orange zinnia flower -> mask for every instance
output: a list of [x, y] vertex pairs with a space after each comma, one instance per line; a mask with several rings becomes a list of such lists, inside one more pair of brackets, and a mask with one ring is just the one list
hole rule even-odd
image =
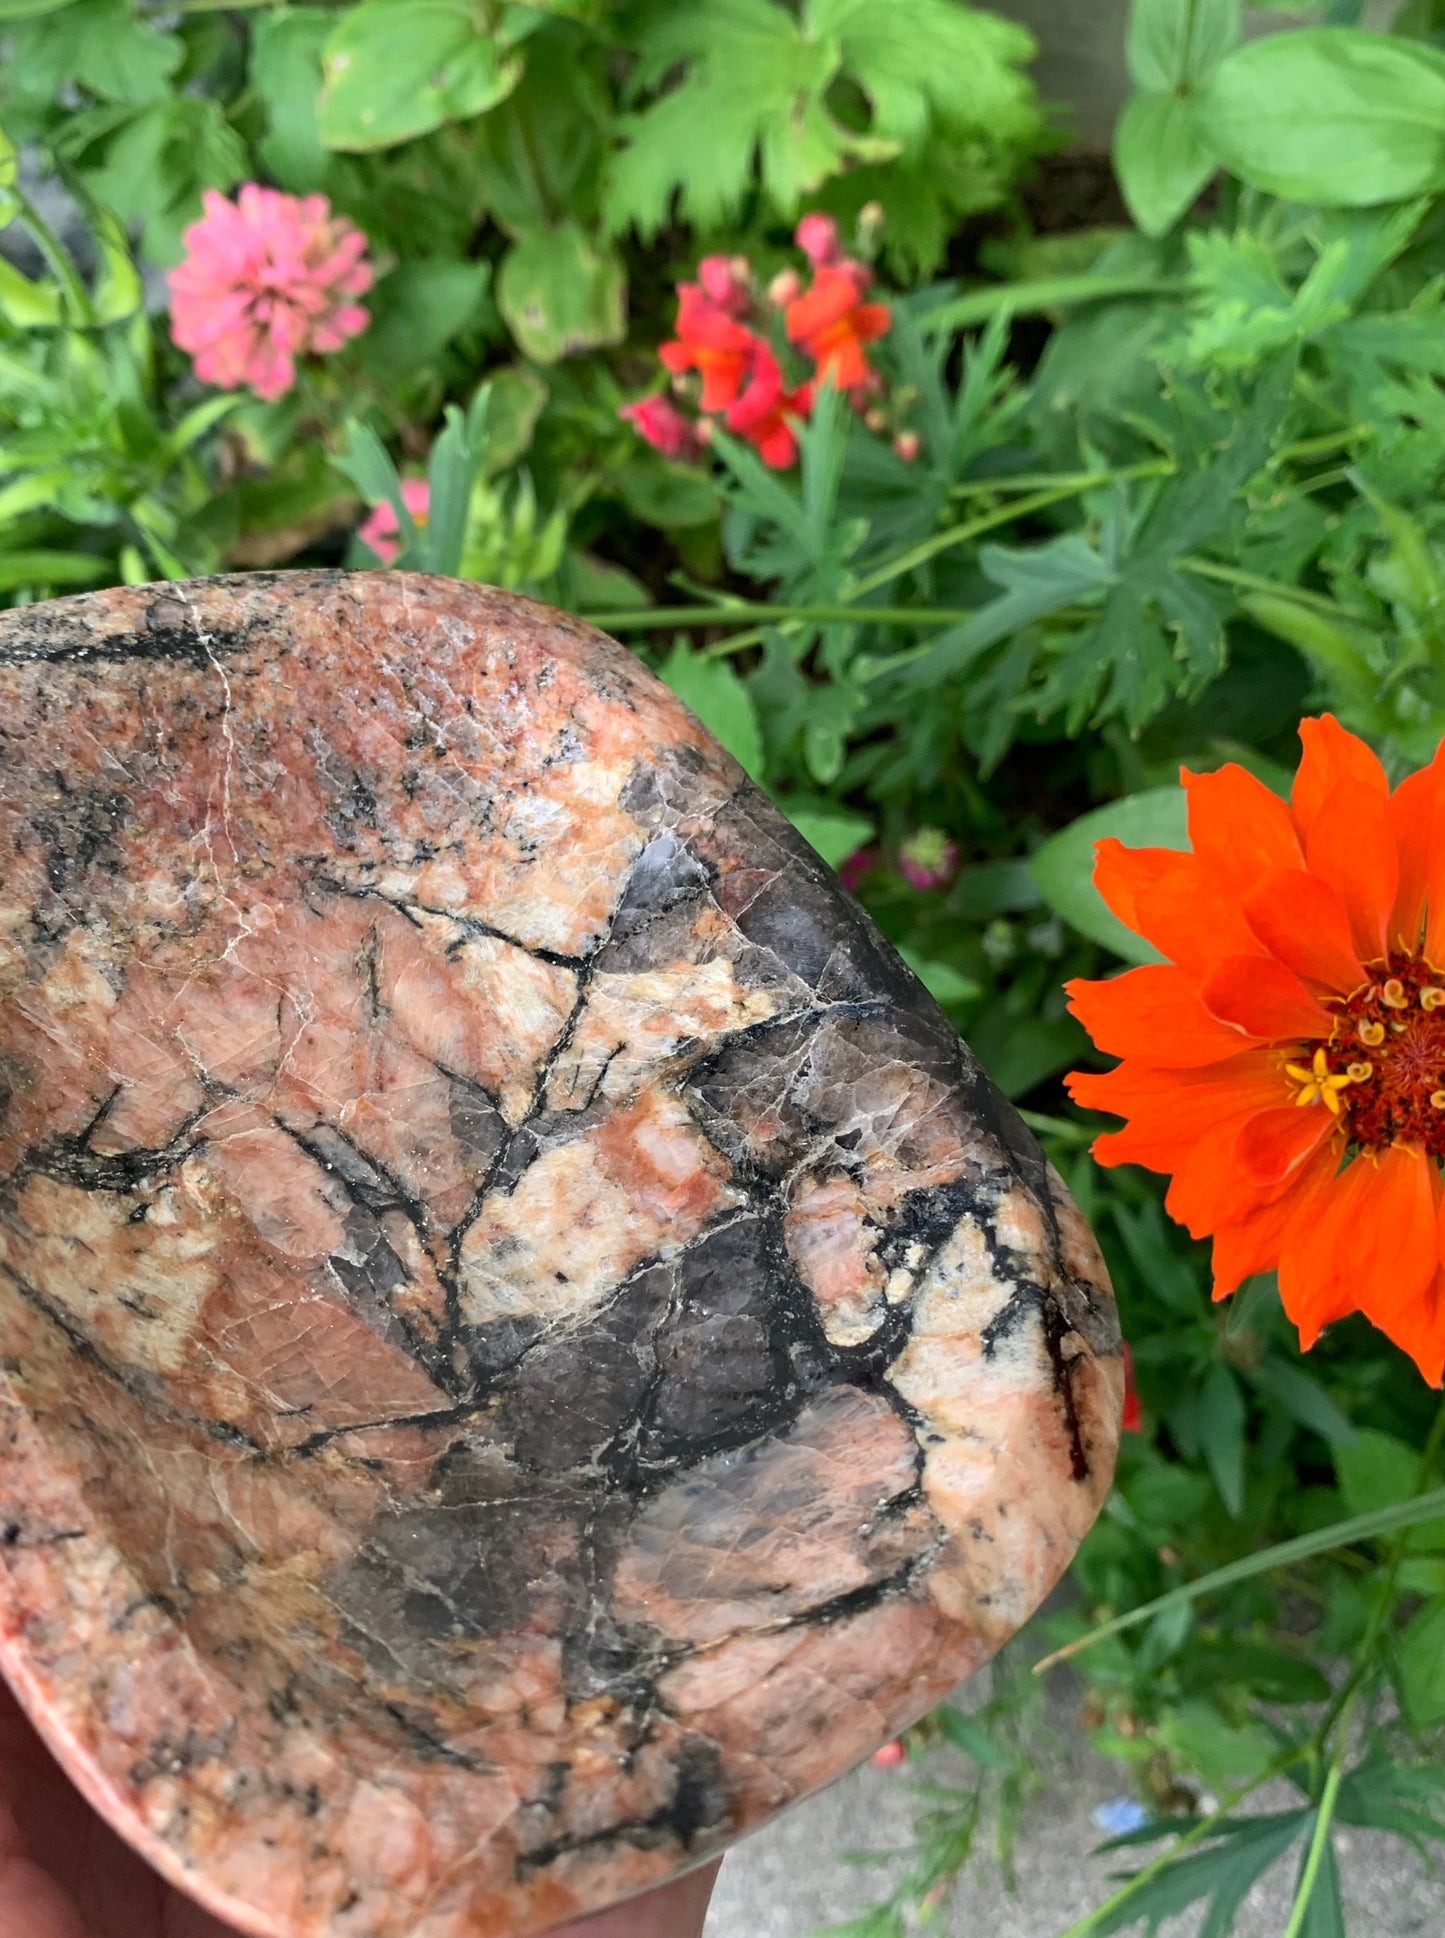
[[784, 321], [788, 338], [815, 360], [819, 382], [831, 378], [838, 389], [846, 392], [868, 384], [874, 375], [863, 346], [887, 333], [892, 321], [886, 304], [863, 302], [866, 273], [853, 264], [819, 268], [810, 290], [787, 305]]
[[1445, 1370], [1445, 1224], [1440, 1164], [1445, 1158], [1445, 749], [1392, 792], [1372, 750], [1327, 715], [1301, 723], [1304, 750], [1289, 806], [1237, 765], [1185, 781], [1192, 853], [1098, 844], [1095, 883], [1114, 912], [1170, 960], [1105, 981], [1069, 984], [1071, 1006], [1101, 1049], [1124, 1060], [1111, 1073], [1071, 1075], [1074, 1100], [1129, 1120], [1094, 1146], [1103, 1164], [1134, 1162], [1172, 1176], [1166, 1207], [1196, 1237], [1213, 1235], [1214, 1297], [1227, 1297], [1247, 1275], [1276, 1267], [1284, 1306], [1308, 1349], [1328, 1323], [1358, 1310], [1406, 1351], [1435, 1386]]
[[704, 412], [725, 411], [735, 400], [750, 369], [759, 339], [695, 284], [679, 285], [678, 339], [661, 344], [658, 355], [666, 368], [674, 373], [696, 370], [702, 378], [700, 405]]

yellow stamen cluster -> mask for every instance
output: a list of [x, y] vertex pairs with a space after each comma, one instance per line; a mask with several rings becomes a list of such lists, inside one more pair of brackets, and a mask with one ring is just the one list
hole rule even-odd
[[1354, 1073], [1362, 1069], [1367, 1077], [1373, 1072], [1370, 1065], [1352, 1065], [1347, 1072], [1335, 1073], [1330, 1070], [1325, 1050], [1321, 1047], [1315, 1050], [1312, 1065], [1308, 1067], [1292, 1063], [1286, 1065], [1286, 1073], [1300, 1088], [1294, 1100], [1297, 1106], [1305, 1107], [1322, 1101], [1333, 1115], [1340, 1116], [1342, 1107], [1339, 1093], [1352, 1082], [1360, 1080]]

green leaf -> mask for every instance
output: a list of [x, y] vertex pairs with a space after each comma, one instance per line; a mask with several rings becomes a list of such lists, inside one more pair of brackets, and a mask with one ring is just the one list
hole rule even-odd
[[56, 12], [77, 4], [77, 0], [0, 0], [0, 20], [13, 20], [28, 19]]
[[1188, 848], [1186, 797], [1181, 786], [1150, 789], [1088, 813], [1045, 842], [1030, 860], [1030, 873], [1046, 902], [1082, 934], [1102, 944], [1132, 963], [1156, 963], [1164, 959], [1148, 942], [1124, 926], [1109, 910], [1093, 884], [1095, 846], [1102, 839], [1113, 836], [1127, 847], [1160, 847], [1181, 850]]
[[1425, 1524], [1445, 1511], [1445, 1486], [1410, 1501], [1349, 1518], [1245, 1556], [1095, 1627], [1085, 1636], [1035, 1664], [1036, 1673], [1105, 1639], [1154, 1618], [1160, 1611], [1184, 1601], [1191, 1602], [1257, 1576], [1333, 1550]]
[[433, 445], [428, 468], [429, 500], [424, 545], [426, 569], [455, 577], [461, 569], [467, 538], [468, 516], [473, 488], [480, 474], [490, 402], [490, 387], [484, 384], [476, 392], [465, 418], [455, 405], [446, 406], [445, 427]]
[[452, 121], [475, 117], [504, 99], [521, 78], [522, 58], [503, 52], [463, 0], [365, 0], [341, 16], [325, 43], [319, 118], [320, 137], [329, 149], [364, 152], [406, 141]]
[[1002, 596], [986, 604], [961, 625], [949, 627], [901, 671], [905, 685], [933, 687], [944, 680], [958, 678], [994, 645], [1032, 623], [1105, 589], [1111, 580], [1108, 566], [1091, 545], [1075, 533], [1027, 548], [982, 547], [979, 558], [980, 568], [993, 583], [1004, 588]]
[[337, 19], [333, 11], [315, 6], [282, 7], [261, 15], [251, 28], [250, 81], [266, 109], [270, 129], [258, 148], [269, 172], [281, 186], [295, 193], [313, 192], [323, 184], [331, 160], [319, 128], [317, 102], [322, 80], [322, 52]]
[[876, 832], [876, 824], [868, 817], [840, 809], [795, 806], [783, 798], [778, 803], [798, 831], [832, 869], [870, 841]]
[[752, 697], [732, 666], [726, 660], [707, 660], [684, 640], [678, 639], [659, 670], [661, 678], [756, 781], [763, 779], [764, 757], [762, 734]]
[[637, 458], [613, 469], [610, 480], [634, 517], [661, 530], [690, 529], [716, 521], [720, 507], [718, 489], [709, 474], [698, 467], [665, 460], [654, 454], [642, 451]]
[[1377, 1751], [1346, 1774], [1339, 1791], [1336, 1813], [1340, 1822], [1358, 1827], [1383, 1830], [1409, 1841], [1423, 1855], [1428, 1854], [1428, 1841], [1445, 1840], [1445, 1766], [1427, 1763], [1413, 1767], [1406, 1766], [1388, 1751]]
[[23, 587], [41, 588], [92, 584], [110, 577], [113, 569], [109, 560], [81, 553], [37, 549], [33, 550], [0, 553], [0, 592], [9, 593]]
[[1408, 1721], [1419, 1731], [1445, 1723], [1445, 1596], [1422, 1607], [1396, 1643], [1395, 1658], [1401, 1700]]
[[1159, 1740], [1212, 1789], [1222, 1790], [1262, 1774], [1279, 1751], [1273, 1735], [1256, 1724], [1237, 1726], [1227, 1721], [1212, 1704], [1195, 1700], [1177, 1706], [1162, 1718], [1157, 1731]]
[[996, 1745], [986, 1731], [974, 1717], [965, 1714], [949, 1704], [944, 1704], [934, 1712], [934, 1720], [951, 1746], [983, 1768], [1004, 1769], [1013, 1767], [1016, 1759]]
[[1209, 1904], [1205, 1919], [1198, 1929], [1198, 1938], [1228, 1938], [1235, 1916], [1257, 1879], [1282, 1857], [1313, 1821], [1313, 1811], [1303, 1810], [1225, 1823], [1211, 1848], [1179, 1857], [1112, 1910], [1089, 1923], [1090, 1938], [1105, 1938], [1146, 1917], [1152, 1930], [1204, 1899]]
[[547, 385], [536, 372], [518, 364], [489, 373], [490, 396], [484, 474], [492, 477], [518, 462], [530, 448], [535, 427], [548, 398]]
[[72, 77], [106, 101], [143, 104], [164, 100], [170, 81], [183, 57], [182, 43], [176, 36], [160, 32], [146, 20], [137, 17], [128, 0], [79, 0], [63, 30], [76, 38]]
[[973, 1000], [983, 993], [981, 984], [963, 974], [951, 965], [932, 959], [904, 945], [897, 951], [914, 974], [939, 1004], [945, 1008]]
[[[1343, 1500], [1353, 1514], [1367, 1513], [1408, 1501], [1415, 1496], [1420, 1455], [1403, 1442], [1380, 1431], [1369, 1429], [1359, 1431], [1347, 1444], [1335, 1447], [1333, 1457]], [[1445, 1548], [1445, 1523], [1417, 1526], [1408, 1544], [1411, 1552], [1428, 1552]]]
[[4, 258], [0, 256], [0, 317], [17, 329], [49, 328], [55, 326], [61, 315], [60, 291], [54, 283], [36, 281], [26, 276]]
[[1317, 1381], [1291, 1362], [1272, 1357], [1250, 1369], [1248, 1375], [1258, 1389], [1291, 1417], [1334, 1445], [1344, 1447], [1356, 1440], [1356, 1428]]
[[395, 381], [434, 361], [449, 342], [476, 316], [485, 298], [491, 271], [486, 261], [420, 259], [404, 262], [379, 282], [371, 301], [372, 323], [361, 342], [361, 350], [369, 366], [383, 379]]
[[1214, 1361], [1202, 1387], [1199, 1417], [1200, 1439], [1208, 1464], [1231, 1516], [1238, 1517], [1243, 1507], [1246, 1410], [1237, 1378], [1222, 1361]]
[[1132, 217], [1147, 236], [1156, 237], [1165, 234], [1195, 201], [1218, 166], [1215, 157], [1198, 132], [1193, 101], [1182, 95], [1140, 93], [1130, 98], [1116, 124], [1113, 153], [1116, 176]]
[[1126, 39], [1126, 55], [1130, 77], [1138, 89], [1161, 93], [1194, 87], [1211, 75], [1226, 55], [1239, 43], [1241, 35], [1241, 0], [1132, 0]]
[[1341, 207], [1365, 206], [1430, 192], [1445, 182], [1445, 59], [1420, 43], [1344, 28], [1322, 28], [1268, 37], [1235, 50], [1199, 95], [1199, 129], [1223, 166], [1250, 185], [1288, 199]]
[[498, 275], [497, 294], [498, 306], [523, 352], [539, 363], [550, 364], [577, 352], [622, 341], [626, 319], [626, 277], [621, 260], [608, 244], [596, 245], [577, 224], [569, 222], [552, 229], [536, 231], [518, 240], [504, 257]]

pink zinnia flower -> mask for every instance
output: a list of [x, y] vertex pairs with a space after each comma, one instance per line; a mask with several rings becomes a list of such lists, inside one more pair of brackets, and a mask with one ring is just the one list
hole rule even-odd
[[692, 459], [699, 455], [701, 447], [696, 428], [664, 395], [652, 395], [620, 409], [618, 417], [630, 422], [643, 438], [666, 457], [674, 459]]
[[951, 881], [958, 868], [959, 855], [956, 843], [937, 828], [925, 827], [919, 829], [902, 843], [899, 852], [899, 868], [906, 881], [916, 890], [927, 891], [941, 887]]
[[817, 211], [804, 216], [800, 221], [795, 232], [795, 243], [815, 268], [830, 267], [837, 263], [839, 256], [839, 235], [836, 220]]
[[243, 186], [235, 203], [212, 189], [203, 196], [204, 216], [185, 231], [186, 259], [167, 277], [172, 298], [172, 336], [179, 347], [193, 355], [198, 377], [225, 390], [247, 386], [266, 402], [280, 397], [295, 384], [297, 355], [336, 351], [369, 325], [369, 313], [355, 300], [371, 287], [374, 272], [365, 260], [367, 238], [349, 222], [333, 216], [325, 196], [299, 198], [251, 183]]
[[[384, 501], [372, 509], [368, 517], [358, 529], [357, 536], [386, 566], [392, 564], [400, 552], [400, 530], [397, 515], [390, 502]], [[401, 483], [401, 495], [404, 505], [418, 527], [425, 527], [429, 510], [429, 484], [423, 479], [406, 479]]]

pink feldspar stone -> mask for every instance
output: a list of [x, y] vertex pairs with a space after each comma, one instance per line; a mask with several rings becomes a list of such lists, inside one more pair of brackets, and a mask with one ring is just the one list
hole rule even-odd
[[165, 1875], [241, 1930], [274, 1938], [519, 1938], [663, 1882], [873, 1750], [985, 1660], [1053, 1585], [1098, 1508], [1111, 1473], [1123, 1386], [1113, 1308], [1097, 1249], [1052, 1171], [925, 993], [797, 835], [673, 697], [619, 646], [553, 611], [477, 587], [411, 576], [290, 574], [116, 591], [0, 614], [0, 1643], [6, 1673], [75, 1782]]

